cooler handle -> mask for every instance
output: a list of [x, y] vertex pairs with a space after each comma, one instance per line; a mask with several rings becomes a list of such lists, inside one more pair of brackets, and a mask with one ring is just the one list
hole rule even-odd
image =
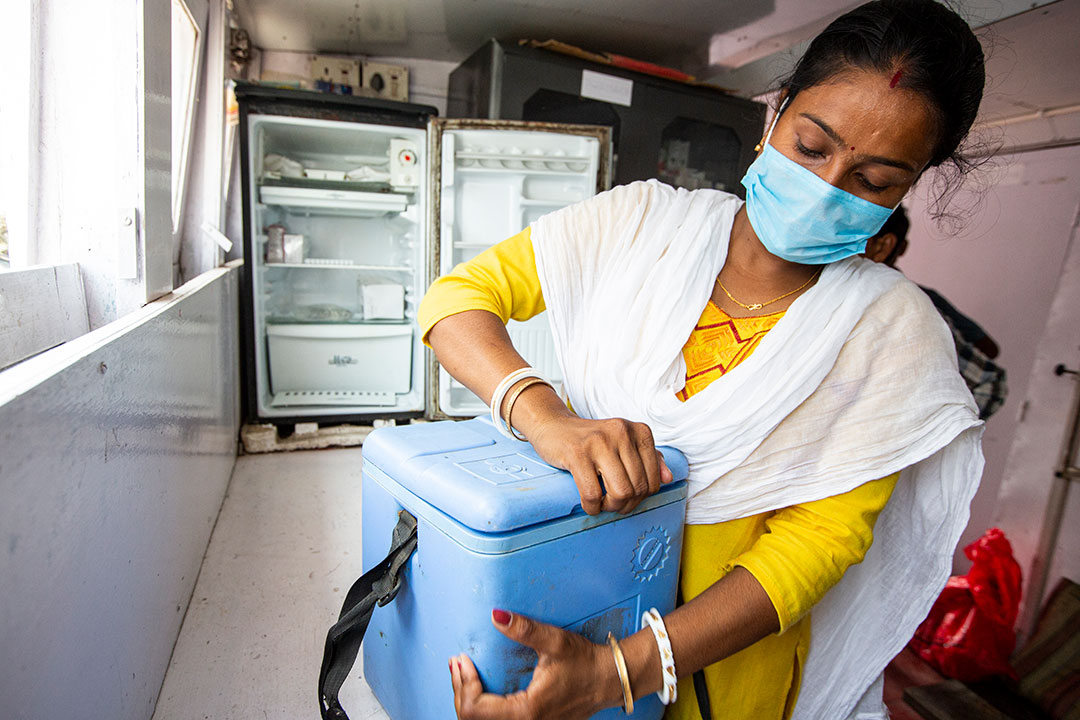
[[360, 577], [352, 586], [346, 596], [338, 620], [329, 630], [326, 639], [319, 682], [319, 701], [322, 720], [350, 720], [338, 700], [338, 692], [353, 666], [375, 606], [384, 606], [393, 600], [401, 586], [401, 570], [415, 550], [417, 543], [417, 525], [415, 517], [403, 509], [393, 531], [390, 550], [386, 558]]

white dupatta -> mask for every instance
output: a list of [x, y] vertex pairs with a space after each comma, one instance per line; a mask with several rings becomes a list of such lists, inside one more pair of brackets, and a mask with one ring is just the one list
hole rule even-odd
[[569, 399], [577, 414], [590, 418], [620, 417], [649, 424], [657, 443], [678, 447], [690, 462], [688, 524], [717, 523], [847, 492], [866, 482], [904, 470], [890, 501], [877, 520], [872, 548], [814, 608], [812, 639], [794, 719], [883, 717], [878, 675], [909, 639], [945, 583], [982, 469], [981, 433], [976, 406], [958, 371], [952, 336], [926, 296], [899, 272], [857, 257], [826, 266], [816, 284], [796, 301], [746, 360], [685, 402], [678, 401], [686, 370], [681, 351], [712, 292], [713, 282], [724, 262], [733, 218], [743, 203], [736, 196], [712, 190], [684, 191], [650, 180], [620, 187], [537, 220], [531, 231], [537, 267]]

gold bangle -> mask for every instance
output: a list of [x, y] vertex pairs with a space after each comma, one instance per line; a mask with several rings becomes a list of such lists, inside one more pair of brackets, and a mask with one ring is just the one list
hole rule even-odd
[[522, 392], [533, 385], [540, 384], [551, 385], [547, 381], [539, 378], [529, 378], [518, 386], [509, 396], [505, 402], [507, 408], [506, 413], [505, 420], [507, 428], [514, 437], [521, 441], [527, 441], [525, 437], [519, 433], [513, 428], [511, 420], [513, 407]]
[[617, 640], [610, 631], [607, 636], [607, 640], [612, 650], [617, 670], [622, 686], [624, 705], [624, 713], [628, 715], [632, 714], [634, 710], [634, 703], [627, 669], [624, 656]]

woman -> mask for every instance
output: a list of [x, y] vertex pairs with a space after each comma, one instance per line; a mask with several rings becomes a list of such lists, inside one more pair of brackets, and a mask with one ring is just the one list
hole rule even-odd
[[[950, 336], [926, 296], [898, 273], [857, 256], [928, 167], [963, 167], [957, 151], [976, 115], [984, 82], [982, 48], [961, 18], [932, 0], [878, 0], [838, 18], [813, 42], [781, 90], [781, 107], [744, 182], [748, 201], [715, 191], [678, 191], [653, 181], [621, 187], [550, 215], [436, 282], [421, 307], [421, 325], [444, 368], [483, 398], [493, 398], [505, 423], [528, 439], [547, 462], [572, 471], [585, 511], [630, 511], [669, 477], [653, 444], [678, 446], [692, 463], [680, 586], [683, 605], [612, 648], [502, 609], [493, 609], [493, 624], [507, 636], [538, 651], [538, 664], [527, 691], [504, 697], [484, 693], [475, 668], [465, 655], [449, 660], [459, 718], [579, 718], [657, 691], [670, 702], [667, 717], [715, 718], [809, 718], [882, 717], [880, 672], [911, 635], [943, 584], [981, 471], [981, 424], [957, 368]], [[530, 317], [548, 308], [572, 412], [548, 385], [511, 374], [526, 366], [505, 334], [505, 321]]]

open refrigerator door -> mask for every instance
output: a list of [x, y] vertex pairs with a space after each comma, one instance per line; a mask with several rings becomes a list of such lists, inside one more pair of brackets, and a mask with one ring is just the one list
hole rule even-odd
[[[431, 266], [435, 275], [441, 275], [523, 229], [541, 216], [587, 198], [610, 187], [611, 134], [608, 127], [495, 120], [432, 120], [430, 154], [436, 176], [431, 184], [439, 189], [432, 216], [435, 256]], [[525, 360], [561, 389], [562, 379], [546, 312], [524, 322], [510, 321], [506, 328], [515, 347]], [[429, 352], [430, 416], [437, 418], [474, 416], [487, 411], [486, 403], [442, 369]]]
[[426, 408], [424, 349], [415, 328], [416, 308], [429, 274], [427, 226], [428, 205], [427, 130], [422, 123], [395, 125], [327, 119], [324, 112], [313, 117], [252, 112], [246, 116], [248, 221], [252, 236], [247, 254], [250, 279], [253, 383], [249, 384], [258, 417], [273, 420], [419, 414]]

